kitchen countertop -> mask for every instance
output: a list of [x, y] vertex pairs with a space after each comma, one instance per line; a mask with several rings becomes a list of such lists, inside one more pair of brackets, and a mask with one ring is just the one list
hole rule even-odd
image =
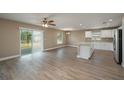
[[81, 42], [77, 44], [79, 45], [77, 46], [82, 46], [80, 45], [87, 46], [92, 46], [93, 43], [91, 42]]

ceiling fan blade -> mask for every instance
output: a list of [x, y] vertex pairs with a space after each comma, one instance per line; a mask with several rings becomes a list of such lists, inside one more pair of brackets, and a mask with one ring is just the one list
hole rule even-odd
[[56, 24], [50, 24], [48, 25], [56, 26]]
[[43, 20], [42, 23], [43, 21], [43, 23], [47, 21]]
[[55, 21], [54, 20], [50, 20], [47, 22], [51, 23]]

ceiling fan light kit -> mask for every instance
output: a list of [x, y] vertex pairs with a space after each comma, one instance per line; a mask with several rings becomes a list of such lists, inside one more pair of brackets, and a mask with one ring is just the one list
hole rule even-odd
[[48, 27], [48, 24], [42, 24], [42, 27]]

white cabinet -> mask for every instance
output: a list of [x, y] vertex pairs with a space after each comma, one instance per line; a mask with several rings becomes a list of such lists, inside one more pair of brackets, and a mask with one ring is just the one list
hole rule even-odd
[[94, 49], [107, 50], [113, 51], [113, 43], [105, 42], [94, 42]]
[[94, 32], [90, 31], [85, 31], [85, 38], [99, 37], [102, 38], [113, 38], [114, 36], [114, 30], [102, 30], [100, 31], [92, 31]]
[[85, 38], [92, 38], [92, 32], [90, 31], [85, 31]]
[[77, 57], [79, 58], [88, 59], [92, 56], [93, 52], [93, 45], [92, 44], [84, 43], [85, 44], [80, 44], [78, 48], [78, 53]]
[[101, 38], [113, 38], [113, 34], [114, 30], [101, 30]]

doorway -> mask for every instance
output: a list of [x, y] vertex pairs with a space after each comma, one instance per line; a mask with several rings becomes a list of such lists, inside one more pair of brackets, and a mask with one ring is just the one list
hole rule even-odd
[[21, 50], [20, 48], [21, 52], [21, 55], [25, 55], [37, 52], [42, 52], [43, 50], [43, 31], [38, 31], [30, 29], [22, 28], [21, 27], [20, 32], [21, 37], [20, 44]]

